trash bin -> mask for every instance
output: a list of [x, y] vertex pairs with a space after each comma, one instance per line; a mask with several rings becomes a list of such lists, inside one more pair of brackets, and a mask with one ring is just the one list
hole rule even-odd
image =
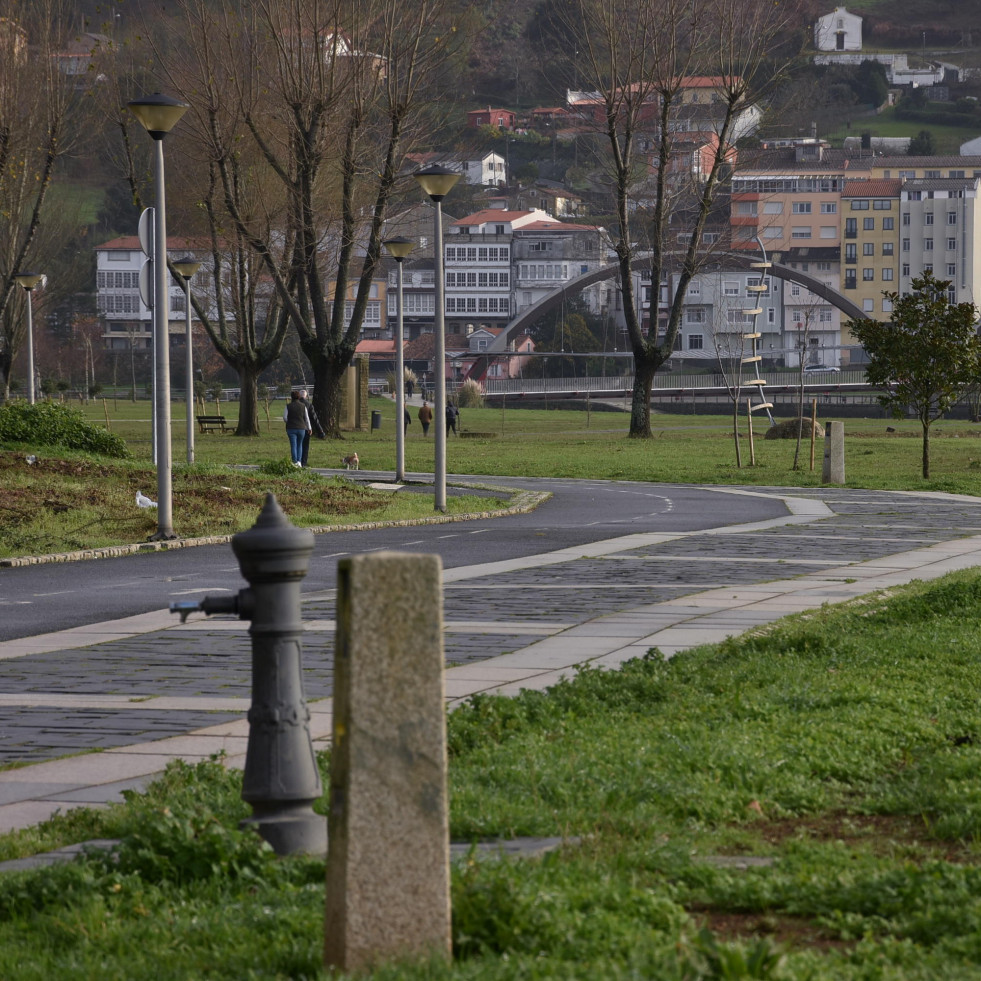
[[372, 410], [371, 415], [371, 430], [381, 429], [382, 414], [380, 410]]

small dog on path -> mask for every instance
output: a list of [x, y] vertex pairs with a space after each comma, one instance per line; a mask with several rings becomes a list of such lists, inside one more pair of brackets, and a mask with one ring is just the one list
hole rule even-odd
[[348, 470], [359, 470], [359, 459], [356, 452], [346, 456], [342, 457], [341, 461]]

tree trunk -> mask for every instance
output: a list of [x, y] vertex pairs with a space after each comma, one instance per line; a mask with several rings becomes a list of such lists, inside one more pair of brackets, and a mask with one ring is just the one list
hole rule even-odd
[[929, 479], [930, 475], [929, 437], [929, 423], [922, 423], [923, 428], [922, 451], [922, 475], [924, 479]]
[[735, 449], [735, 453], [737, 469], [741, 469], [741, 449], [738, 428], [738, 398], [733, 398], [733, 436]]
[[328, 438], [337, 439], [342, 438], [340, 427], [343, 385], [346, 372], [351, 362], [349, 358], [336, 354], [312, 356], [311, 351], [304, 349], [310, 359], [314, 374], [314, 407], [323, 428]]
[[249, 361], [238, 366], [238, 372], [240, 388], [239, 421], [234, 435], [251, 437], [260, 435], [258, 411], [258, 400], [257, 389], [258, 371], [255, 365]]
[[651, 396], [654, 377], [658, 366], [655, 358], [649, 355], [639, 355], [635, 350], [634, 355], [635, 378], [633, 388], [629, 436], [633, 438], [651, 438], [650, 414]]

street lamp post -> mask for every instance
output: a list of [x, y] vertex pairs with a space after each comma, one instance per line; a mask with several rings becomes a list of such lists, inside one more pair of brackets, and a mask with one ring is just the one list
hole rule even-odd
[[188, 465], [194, 464], [194, 433], [193, 360], [191, 310], [190, 281], [202, 264], [192, 256], [185, 256], [173, 262], [174, 268], [183, 279], [185, 288], [186, 338], [185, 364], [186, 368], [186, 460]]
[[404, 424], [405, 398], [403, 336], [403, 262], [415, 246], [415, 242], [408, 238], [400, 236], [386, 241], [383, 244], [397, 264], [397, 303], [395, 348], [396, 356], [395, 374], [396, 378], [396, 467], [395, 482], [404, 482], [405, 478], [405, 428]]
[[128, 107], [144, 127], [153, 141], [155, 154], [155, 190], [153, 280], [153, 326], [155, 359], [154, 376], [154, 426], [157, 450], [157, 530], [150, 540], [171, 540], [176, 538], [172, 525], [172, 491], [171, 472], [172, 464], [170, 394], [169, 333], [167, 249], [163, 140], [189, 107], [184, 103], [159, 93], [129, 102]]
[[443, 273], [443, 261], [441, 201], [460, 178], [460, 174], [440, 165], [434, 165], [413, 174], [422, 189], [435, 204], [434, 217], [434, 268], [435, 290], [434, 345], [435, 390], [434, 395], [435, 428], [434, 433], [435, 452], [434, 469], [434, 507], [436, 511], [446, 512], [446, 432], [445, 323], [445, 287]]
[[14, 281], [24, 289], [27, 295], [27, 340], [28, 362], [28, 396], [29, 404], [35, 404], [35, 376], [32, 309], [32, 292], [43, 279], [45, 274], [33, 272], [25, 272], [14, 276]]

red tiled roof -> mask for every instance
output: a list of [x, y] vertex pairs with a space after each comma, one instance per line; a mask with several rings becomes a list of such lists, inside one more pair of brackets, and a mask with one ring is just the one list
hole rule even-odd
[[898, 197], [903, 181], [899, 179], [890, 179], [879, 178], [864, 180], [846, 180], [841, 197]]

